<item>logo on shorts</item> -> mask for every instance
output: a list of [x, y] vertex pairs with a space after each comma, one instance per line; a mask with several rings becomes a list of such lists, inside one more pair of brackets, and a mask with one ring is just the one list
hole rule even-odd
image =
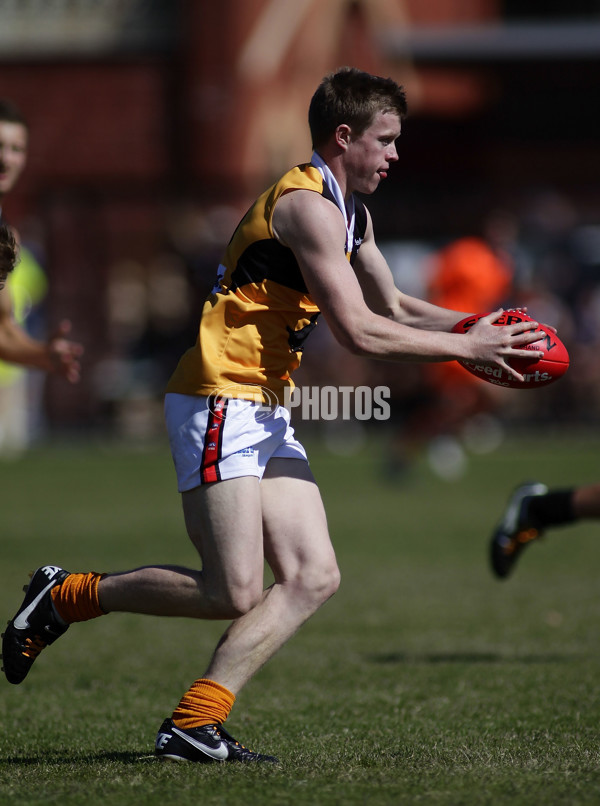
[[237, 451], [235, 455], [239, 455], [247, 457], [253, 457], [255, 453], [255, 449], [252, 447], [246, 447], [242, 449]]
[[257, 384], [247, 383], [249, 384], [232, 384], [215, 390], [209, 397], [208, 409], [214, 414], [221, 416], [226, 399], [233, 398], [248, 400], [256, 403], [255, 418], [256, 422], [264, 420], [270, 417], [275, 409], [279, 404], [279, 400], [273, 391]]

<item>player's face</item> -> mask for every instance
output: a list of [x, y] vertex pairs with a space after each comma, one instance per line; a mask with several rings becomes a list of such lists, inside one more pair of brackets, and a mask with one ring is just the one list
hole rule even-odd
[[348, 180], [348, 190], [352, 192], [356, 191], [369, 194], [377, 188], [381, 180], [386, 178], [390, 165], [398, 160], [398, 154], [396, 148], [396, 141], [400, 134], [401, 128], [400, 120], [396, 114], [389, 112], [379, 112], [370, 126], [359, 136], [351, 136], [346, 155], [346, 168]]
[[28, 134], [26, 127], [18, 123], [0, 121], [0, 198], [12, 190], [18, 179], [26, 163]]

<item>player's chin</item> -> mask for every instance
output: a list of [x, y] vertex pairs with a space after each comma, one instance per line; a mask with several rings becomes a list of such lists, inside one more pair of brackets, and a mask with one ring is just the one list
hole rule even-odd
[[365, 181], [363, 188], [357, 188], [358, 192], [366, 194], [370, 194], [374, 192], [378, 188], [381, 181], [381, 177], [379, 174], [375, 174], [370, 180]]

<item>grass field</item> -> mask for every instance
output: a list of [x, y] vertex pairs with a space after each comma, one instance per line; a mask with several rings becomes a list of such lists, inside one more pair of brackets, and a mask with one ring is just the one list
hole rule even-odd
[[[513, 437], [491, 455], [472, 457], [467, 475], [458, 483], [442, 482], [420, 463], [406, 483], [389, 483], [382, 470], [381, 446], [341, 460], [313, 445], [311, 465], [322, 487], [343, 577], [341, 590], [241, 693], [228, 725], [233, 734], [255, 749], [280, 756], [279, 768], [161, 764], [151, 757], [157, 728], [203, 668], [223, 625], [115, 614], [74, 628], [42, 655], [26, 682], [17, 687], [0, 680], [0, 804], [236, 805], [341, 804], [600, 804], [599, 698], [600, 672], [600, 528], [593, 522], [558, 531], [526, 552], [514, 577], [500, 583], [487, 568], [487, 537], [511, 487], [522, 480], [539, 477], [555, 486], [597, 480], [600, 439], [557, 436], [545, 441]], [[85, 446], [46, 446], [0, 466], [0, 499], [2, 503], [0, 618], [12, 617], [29, 570], [53, 562], [73, 570], [117, 570], [148, 563], [196, 563], [185, 536], [170, 457], [162, 445], [144, 451], [91, 442]]]

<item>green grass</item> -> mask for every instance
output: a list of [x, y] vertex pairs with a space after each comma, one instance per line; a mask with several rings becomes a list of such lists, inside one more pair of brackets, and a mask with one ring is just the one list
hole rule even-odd
[[[343, 577], [341, 590], [257, 676], [240, 695], [229, 722], [230, 730], [250, 747], [280, 756], [279, 768], [159, 764], [151, 756], [157, 727], [203, 668], [224, 625], [115, 614], [74, 628], [43, 655], [23, 686], [0, 683], [0, 804], [204, 804], [312, 804], [323, 806], [334, 804], [599, 804], [600, 798], [599, 718], [600, 536], [597, 522], [557, 530], [526, 552], [514, 577], [501, 582], [491, 577], [486, 560], [488, 535], [513, 485], [527, 478], [540, 478], [554, 486], [597, 480], [599, 440], [558, 435], [546, 443], [514, 437], [493, 454], [472, 457], [466, 477], [454, 484], [438, 480], [421, 461], [404, 483], [388, 481], [382, 467], [382, 431], [374, 448], [343, 460], [312, 446], [312, 466], [322, 488]], [[163, 445], [144, 451], [93, 443], [86, 446], [49, 446], [0, 465], [2, 518], [0, 619], [13, 615], [28, 571], [48, 561], [75, 570], [120, 570], [151, 562], [195, 564], [195, 556], [185, 537], [170, 456]]]

